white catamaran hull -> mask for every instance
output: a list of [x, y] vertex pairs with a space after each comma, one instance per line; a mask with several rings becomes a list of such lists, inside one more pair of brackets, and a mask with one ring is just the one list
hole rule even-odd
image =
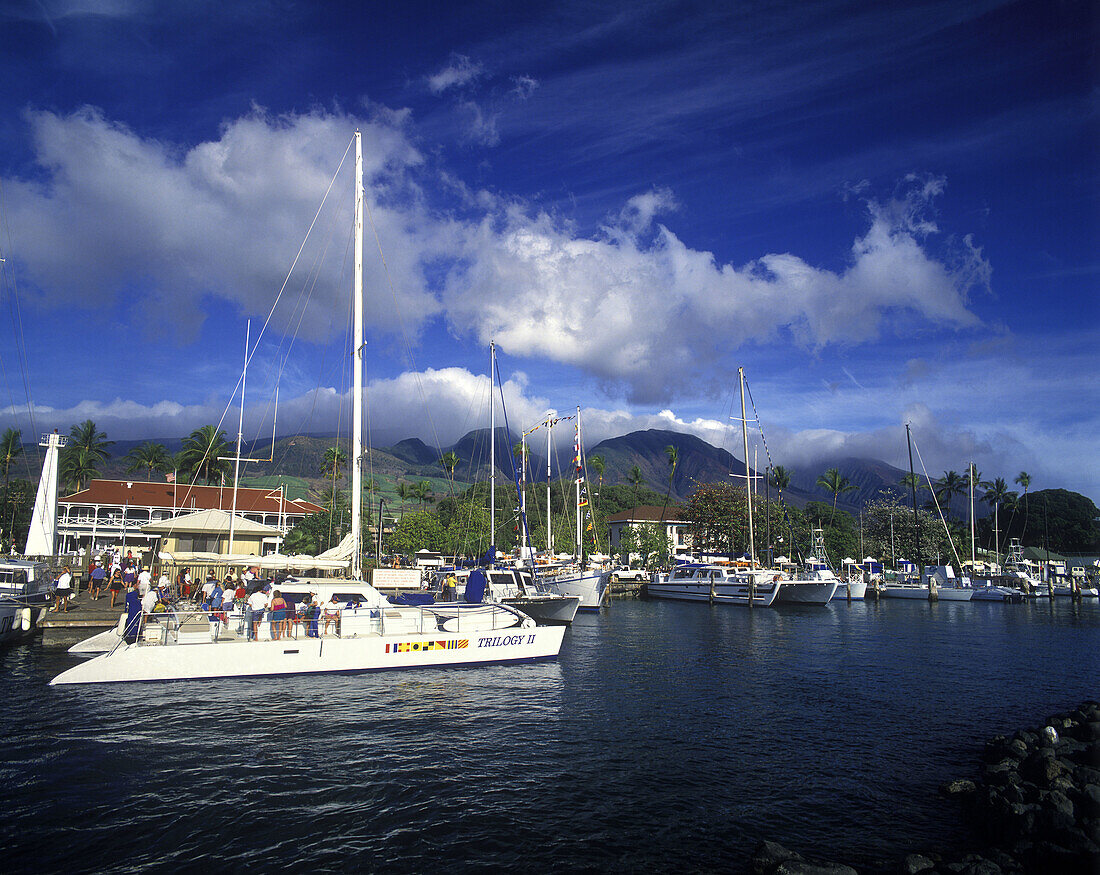
[[865, 600], [868, 584], [864, 581], [853, 581], [846, 584], [842, 582], [838, 587], [834, 595], [833, 600], [846, 601], [849, 597], [849, 591], [851, 600]]
[[417, 634], [344, 638], [334, 637], [164, 645], [150, 644], [122, 644], [117, 650], [83, 662], [52, 679], [51, 685], [173, 680], [385, 670], [528, 661], [557, 657], [565, 631], [565, 626], [532, 626], [476, 632]]

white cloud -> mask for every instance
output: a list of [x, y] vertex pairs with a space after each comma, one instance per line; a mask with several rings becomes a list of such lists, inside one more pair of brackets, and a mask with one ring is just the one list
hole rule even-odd
[[674, 202], [666, 191], [633, 198], [599, 238], [584, 239], [546, 214], [530, 215], [514, 205], [484, 220], [466, 236], [466, 270], [452, 272], [443, 300], [454, 326], [475, 325], [482, 343], [493, 337], [512, 355], [545, 357], [582, 368], [639, 403], [667, 400], [678, 390], [709, 379], [710, 368], [746, 342], [789, 338], [805, 349], [819, 350], [832, 344], [857, 344], [877, 339], [888, 317], [908, 314], [951, 328], [974, 327], [979, 321], [966, 305], [969, 289], [988, 280], [988, 266], [978, 251], [968, 246], [953, 267], [935, 258], [923, 243], [936, 229], [921, 213], [939, 187], [924, 181], [900, 200], [867, 203], [869, 228], [852, 244], [848, 267], [838, 272], [815, 267], [793, 253], [767, 254], [741, 267], [718, 263], [711, 253], [692, 249], [666, 226], [651, 227], [655, 216]]
[[[251, 315], [265, 315], [281, 285], [356, 124], [363, 129], [365, 171], [372, 214], [387, 251], [389, 273], [402, 299], [403, 316], [413, 330], [439, 307], [423, 287], [421, 261], [448, 247], [446, 222], [428, 223], [419, 218], [418, 191], [405, 180], [423, 159], [404, 133], [404, 114], [381, 111], [362, 121], [323, 111], [273, 118], [259, 110], [225, 125], [219, 138], [185, 150], [144, 138], [87, 107], [65, 116], [43, 111], [28, 113], [38, 162], [46, 171], [45, 179], [6, 182], [14, 247], [42, 306], [102, 307], [120, 296], [133, 303], [137, 323], [152, 314], [157, 325], [176, 330], [185, 341], [202, 327], [202, 296], [225, 298]], [[329, 333], [334, 308], [345, 309], [347, 264], [338, 256], [329, 257], [313, 280], [312, 296], [301, 291], [310, 279], [290, 287], [281, 322], [291, 324], [302, 315], [303, 335], [316, 338]], [[345, 162], [344, 185], [337, 181], [328, 212], [320, 218], [301, 264], [310, 266], [324, 248], [343, 254], [350, 225], [350, 163]], [[399, 328], [389, 292], [367, 299], [368, 323], [390, 332]], [[388, 280], [376, 258], [366, 258], [365, 281], [371, 289], [388, 289]]]
[[519, 100], [524, 101], [528, 99], [539, 86], [539, 82], [532, 77], [524, 75], [513, 78], [514, 86], [509, 93], [513, 95]]
[[441, 94], [448, 90], [461, 87], [471, 83], [481, 76], [483, 71], [481, 64], [472, 60], [467, 56], [455, 53], [444, 68], [427, 79], [429, 89], [436, 94]]

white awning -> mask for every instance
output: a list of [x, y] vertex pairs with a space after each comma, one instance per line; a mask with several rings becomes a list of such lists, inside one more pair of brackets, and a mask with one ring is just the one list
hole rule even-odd
[[315, 557], [303, 554], [295, 555], [272, 554], [263, 556], [240, 554], [220, 554], [216, 553], [179, 551], [175, 552], [163, 551], [157, 554], [161, 562], [174, 565], [194, 564], [211, 565], [222, 565], [234, 567], [257, 567], [267, 570], [286, 570], [315, 569], [336, 570], [347, 569], [350, 564], [350, 559], [339, 559], [323, 556]]

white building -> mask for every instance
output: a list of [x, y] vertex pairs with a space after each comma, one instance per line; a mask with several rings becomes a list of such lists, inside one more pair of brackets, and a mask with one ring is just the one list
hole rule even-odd
[[661, 526], [672, 547], [673, 557], [690, 553], [692, 541], [689, 532], [690, 522], [678, 518], [678, 508], [643, 505], [616, 513], [608, 517], [609, 539], [612, 553], [619, 552], [623, 532], [626, 527], [641, 526]]

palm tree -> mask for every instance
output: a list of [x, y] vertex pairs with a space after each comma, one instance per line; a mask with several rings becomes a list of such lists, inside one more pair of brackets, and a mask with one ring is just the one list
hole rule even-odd
[[458, 455], [453, 451], [449, 451], [441, 456], [440, 461], [441, 466], [446, 470], [450, 483], [450, 491], [452, 499], [454, 498], [454, 472], [457, 466], [461, 461]]
[[834, 467], [827, 470], [818, 478], [816, 485], [833, 494], [833, 513], [835, 514], [837, 501], [839, 494], [855, 490], [858, 487], [840, 474], [839, 469]]
[[180, 470], [186, 473], [193, 482], [204, 480], [207, 484], [214, 485], [222, 481], [230, 470], [229, 461], [225, 457], [231, 448], [225, 439], [225, 432], [212, 425], [205, 425], [193, 431], [185, 440], [177, 461]]
[[952, 498], [966, 493], [968, 488], [967, 479], [954, 470], [945, 472], [943, 477], [937, 480], [935, 484], [935, 494], [942, 504], [949, 507]]
[[632, 520], [636, 513], [638, 502], [640, 486], [645, 481], [639, 466], [634, 465], [630, 470], [627, 476], [627, 481], [635, 487], [634, 504], [632, 511]]
[[771, 477], [771, 482], [780, 492], [789, 487], [793, 475], [793, 471], [782, 466], [776, 466], [772, 468]]
[[664, 505], [662, 509], [661, 521], [663, 525], [668, 503], [679, 456], [678, 449], [675, 445], [667, 445], [664, 450], [670, 466], [670, 470]]
[[326, 448], [321, 467], [321, 472], [325, 478], [335, 481], [339, 478], [341, 470], [347, 465], [348, 459], [347, 454], [338, 446]]
[[414, 484], [411, 489], [411, 495], [418, 500], [419, 506], [423, 507], [423, 503], [432, 501], [432, 490], [430, 481], [426, 480], [422, 480]]
[[919, 476], [914, 473], [906, 473], [900, 481], [900, 485], [908, 491], [913, 489], [920, 490], [928, 488], [921, 480]]
[[89, 480], [98, 477], [100, 473], [96, 467], [96, 462], [91, 451], [87, 447], [77, 446], [72, 451], [63, 454], [59, 461], [59, 475], [62, 481], [74, 487], [78, 491], [82, 489]]
[[163, 444], [147, 441], [140, 446], [132, 449], [126, 456], [128, 463], [127, 472], [134, 472], [142, 468], [147, 469], [147, 477], [150, 481], [154, 471], [166, 471], [172, 463], [172, 458]]
[[1021, 471], [1013, 481], [1023, 488], [1024, 516], [1024, 526], [1021, 535], [1021, 540], [1026, 532], [1027, 516], [1027, 499], [1028, 489], [1032, 479], [1026, 471]]
[[405, 502], [414, 497], [414, 492], [412, 487], [407, 483], [403, 482], [399, 482], [397, 486], [397, 495], [401, 503], [401, 513], [398, 518], [403, 517], [403, 511]]
[[997, 534], [997, 541], [995, 545], [995, 552], [999, 563], [999, 508], [1003, 505], [1008, 506], [1016, 499], [1016, 493], [1008, 490], [1007, 483], [1003, 478], [998, 477], [993, 480], [985, 483], [986, 491], [983, 495], [982, 500], [993, 507], [995, 520], [994, 527]]
[[3, 466], [5, 489], [9, 484], [9, 472], [13, 460], [23, 453], [23, 449], [20, 430], [8, 427], [0, 438], [0, 462]]
[[72, 426], [68, 443], [66, 449], [74, 450], [78, 448], [86, 448], [89, 458], [94, 465], [103, 462], [111, 455], [108, 450], [116, 442], [106, 440], [106, 434], [99, 431], [96, 425], [92, 420], [88, 419], [79, 425]]

